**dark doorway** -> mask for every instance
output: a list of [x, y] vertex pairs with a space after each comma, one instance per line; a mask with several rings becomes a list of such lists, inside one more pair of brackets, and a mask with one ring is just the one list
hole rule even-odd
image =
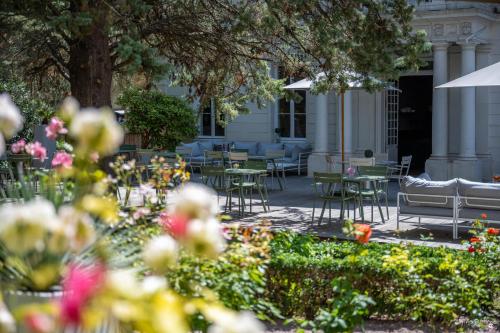
[[432, 108], [433, 76], [401, 76], [399, 82], [399, 88], [401, 92], [399, 99], [399, 118], [398, 141], [398, 154], [399, 158], [406, 155], [413, 155], [411, 168], [411, 172], [415, 174], [423, 172], [425, 167], [425, 162], [431, 154], [432, 148]]

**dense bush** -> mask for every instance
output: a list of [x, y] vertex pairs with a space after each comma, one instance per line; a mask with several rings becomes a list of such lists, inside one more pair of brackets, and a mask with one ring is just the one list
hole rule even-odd
[[375, 317], [402, 320], [430, 321], [442, 325], [454, 325], [458, 319], [480, 320], [489, 317], [498, 317], [498, 302], [500, 295], [500, 264], [498, 260], [498, 253], [486, 255], [444, 248], [434, 248], [419, 246], [372, 243], [365, 245], [348, 242], [320, 242], [312, 237], [287, 233], [280, 233], [272, 241], [271, 263], [268, 272], [268, 295], [286, 317], [300, 316], [313, 319], [324, 308], [328, 306], [328, 300], [335, 299], [335, 290], [331, 282], [340, 277], [347, 280], [359, 293], [368, 295], [376, 302], [369, 310]]
[[186, 101], [176, 97], [166, 95], [158, 91], [149, 91], [134, 89], [129, 89], [122, 93], [117, 102], [121, 106], [126, 110], [125, 121], [125, 127], [132, 133], [141, 135], [142, 143], [142, 148], [150, 148], [173, 149], [183, 140], [189, 140], [193, 138], [197, 135], [197, 120], [194, 112], [189, 106]]
[[0, 93], [8, 93], [11, 97], [13, 101], [19, 108], [24, 119], [24, 124], [23, 129], [10, 141], [16, 141], [20, 138], [23, 138], [29, 141], [33, 140], [33, 132], [34, 126], [42, 123], [53, 111], [45, 102], [33, 96], [26, 84], [20, 81], [10, 80], [5, 80], [0, 77]]

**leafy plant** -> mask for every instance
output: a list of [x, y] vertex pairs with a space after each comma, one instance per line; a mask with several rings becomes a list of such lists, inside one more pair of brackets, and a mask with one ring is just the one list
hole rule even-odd
[[143, 148], [151, 148], [172, 149], [183, 140], [188, 140], [194, 138], [197, 134], [196, 118], [195, 113], [189, 106], [186, 101], [176, 97], [166, 95], [157, 91], [149, 91], [134, 89], [128, 89], [118, 98], [118, 104], [126, 109], [125, 121], [125, 125], [130, 132], [141, 135]]

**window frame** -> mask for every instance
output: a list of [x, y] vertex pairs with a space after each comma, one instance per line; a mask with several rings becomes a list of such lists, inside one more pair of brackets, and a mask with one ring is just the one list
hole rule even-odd
[[[289, 100], [291, 101], [286, 102], [289, 112], [287, 113], [282, 113], [280, 105], [281, 101], [285, 98], [278, 99], [278, 118], [277, 116], [278, 124], [278, 128], [281, 129], [281, 115], [285, 114], [289, 115], [290, 120], [289, 121], [289, 136], [284, 136], [280, 134], [280, 138], [291, 139], [298, 139], [302, 140], [307, 138], [307, 90], [299, 90], [304, 93], [303, 99], [300, 103], [304, 103], [304, 112], [296, 113], [296, 104], [294, 100]], [[295, 117], [296, 114], [303, 115], [304, 119], [304, 136], [296, 136], [295, 129], [296, 126]], [[289, 78], [288, 82], [292, 83], [295, 82], [294, 78]]]
[[209, 108], [208, 107], [202, 111], [201, 116], [199, 122], [199, 133], [198, 137], [203, 138], [225, 138], [226, 134], [226, 127], [221, 127], [224, 134], [222, 135], [216, 135], [217, 124], [216, 117], [215, 103], [213, 99], [212, 99], [210, 103], [210, 135], [204, 134], [203, 131], [204, 131], [203, 124], [203, 116], [209, 113], [204, 111]]

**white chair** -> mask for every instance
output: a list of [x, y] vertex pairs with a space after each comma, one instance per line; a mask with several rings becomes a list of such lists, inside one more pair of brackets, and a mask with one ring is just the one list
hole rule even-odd
[[409, 155], [407, 156], [403, 156], [400, 164], [389, 168], [389, 172], [392, 174], [388, 177], [391, 179], [397, 179], [399, 184], [400, 185], [403, 178], [407, 176], [408, 176], [411, 164], [412, 156], [413, 155]]
[[389, 160], [389, 154], [387, 153], [375, 153], [374, 155], [376, 163], [383, 162], [385, 162]]

